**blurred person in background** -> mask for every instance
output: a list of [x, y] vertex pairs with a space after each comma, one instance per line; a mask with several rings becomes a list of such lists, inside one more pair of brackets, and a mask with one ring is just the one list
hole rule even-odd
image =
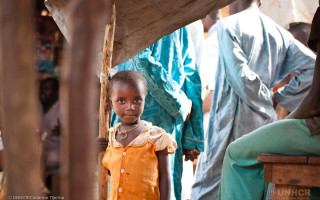
[[[264, 125], [277, 120], [277, 116], [273, 106], [273, 100], [290, 111], [295, 108], [310, 89], [315, 60], [315, 56], [313, 52], [292, 37], [293, 36], [259, 11], [260, 0], [237, 0], [229, 6], [231, 16], [223, 19], [217, 24], [217, 31], [219, 46], [219, 58], [216, 75], [216, 81], [210, 115], [209, 129], [205, 137], [205, 148], [199, 159], [196, 171], [195, 182], [192, 189], [191, 199], [202, 199], [214, 200], [218, 198], [218, 194], [223, 160], [227, 146], [236, 139]], [[278, 90], [273, 97], [272, 88], [293, 71], [299, 72], [286, 86]]]

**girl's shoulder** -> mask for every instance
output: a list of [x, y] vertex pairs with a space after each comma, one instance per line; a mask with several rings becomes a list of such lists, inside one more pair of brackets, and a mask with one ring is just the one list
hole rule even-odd
[[168, 134], [170, 137], [171, 135], [166, 132], [163, 128], [156, 126], [154, 126], [151, 122], [143, 121], [145, 123], [147, 131], [149, 132], [149, 136], [152, 137], [159, 137], [163, 135]]
[[168, 153], [171, 154], [173, 154], [177, 148], [177, 144], [174, 138], [169, 134], [162, 128], [157, 126], [153, 126], [151, 123], [147, 122], [149, 127], [149, 138], [150, 142], [154, 144], [156, 147], [156, 151], [160, 151], [165, 149], [166, 148], [168, 149]]

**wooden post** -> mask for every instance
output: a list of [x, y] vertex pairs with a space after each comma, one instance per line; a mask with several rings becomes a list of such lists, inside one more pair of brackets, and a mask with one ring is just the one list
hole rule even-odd
[[[100, 103], [99, 126], [99, 137], [106, 138], [108, 141], [108, 132], [110, 121], [110, 112], [111, 108], [110, 107], [107, 88], [109, 82], [108, 78], [110, 75], [110, 71], [112, 63], [112, 59], [114, 36], [115, 32], [116, 14], [116, 6], [114, 1], [111, 10], [111, 20], [106, 24], [105, 31], [103, 50], [102, 66], [101, 71], [101, 84]], [[104, 154], [102, 151], [99, 155], [98, 160], [99, 178], [98, 176], [99, 186], [99, 195], [98, 200], [106, 200], [108, 192], [108, 175], [107, 171], [102, 164], [102, 159]]]
[[1, 102], [3, 106], [2, 127], [2, 134], [4, 141], [4, 158], [5, 168], [7, 175], [7, 192], [7, 199], [14, 198], [11, 196], [41, 196], [40, 165], [40, 137], [36, 130], [38, 126], [37, 107], [37, 97], [34, 64], [34, 50], [35, 52], [34, 40], [35, 36], [33, 32], [32, 17], [34, 1], [30, 0], [0, 0], [0, 49], [1, 57], [0, 61], [1, 71]]
[[65, 162], [62, 163], [62, 193], [65, 199], [72, 200], [89, 200], [94, 199], [93, 195], [94, 191], [94, 171], [96, 162], [94, 156], [96, 147], [94, 146], [95, 130], [95, 121], [94, 116], [96, 107], [95, 85], [97, 79], [95, 75], [94, 60], [97, 41], [98, 27], [102, 19], [101, 15], [104, 11], [104, 7], [103, 0], [96, 0], [92, 1], [82, 0], [76, 0], [70, 3], [72, 24], [71, 31], [71, 40], [69, 50], [69, 55], [62, 76], [62, 88], [63, 108], [66, 111], [65, 120], [62, 128], [64, 129], [63, 138], [66, 144], [63, 148], [63, 154]]

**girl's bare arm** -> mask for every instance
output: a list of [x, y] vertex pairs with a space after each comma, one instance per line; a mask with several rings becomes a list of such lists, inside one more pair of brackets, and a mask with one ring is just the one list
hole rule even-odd
[[160, 196], [160, 200], [168, 200], [170, 199], [171, 187], [170, 175], [169, 164], [168, 154], [167, 147], [166, 149], [159, 151], [157, 151], [157, 155], [159, 164], [159, 184]]

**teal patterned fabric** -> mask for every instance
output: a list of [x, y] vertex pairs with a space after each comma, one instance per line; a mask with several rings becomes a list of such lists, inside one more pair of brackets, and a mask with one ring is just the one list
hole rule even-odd
[[[151, 122], [154, 125], [161, 127], [174, 136], [178, 144], [178, 148], [175, 154], [171, 156], [170, 162], [173, 180], [173, 193], [171, 196], [179, 200], [181, 199], [181, 181], [183, 166], [183, 148], [191, 150], [195, 148], [201, 151], [204, 151], [203, 142], [203, 125], [202, 121], [203, 114], [202, 110], [201, 89], [201, 81], [195, 63], [195, 59], [194, 52], [189, 34], [187, 28], [182, 28], [162, 38], [148, 48], [129, 60], [116, 67], [117, 71], [126, 70], [135, 70], [144, 76], [146, 80], [148, 88], [144, 112], [141, 119]], [[192, 110], [190, 119], [186, 125], [183, 124], [191, 107], [192, 102]], [[119, 122], [119, 118], [113, 113], [112, 125]]]

